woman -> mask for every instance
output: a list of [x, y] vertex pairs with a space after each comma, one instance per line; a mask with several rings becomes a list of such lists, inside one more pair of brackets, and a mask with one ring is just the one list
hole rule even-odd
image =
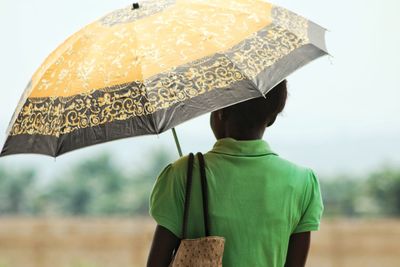
[[[310, 243], [310, 231], [318, 230], [323, 208], [318, 180], [311, 169], [302, 167], [283, 159], [271, 150], [267, 142], [262, 139], [265, 129], [273, 124], [285, 105], [287, 96], [286, 79], [272, 89], [266, 96], [246, 101], [211, 113], [210, 121], [211, 127], [217, 140], [212, 150], [205, 154], [209, 206], [210, 234], [225, 237], [225, 248], [223, 258], [223, 267], [247, 267], [251, 266], [286, 267], [305, 266]], [[157, 224], [148, 260], [147, 267], [166, 267], [170, 263], [172, 251], [179, 246], [181, 235], [187, 164], [188, 157], [186, 156], [165, 167], [155, 182], [150, 198], [150, 215], [156, 220]], [[189, 218], [188, 237], [193, 238], [204, 236], [199, 169], [199, 164], [195, 160]]]

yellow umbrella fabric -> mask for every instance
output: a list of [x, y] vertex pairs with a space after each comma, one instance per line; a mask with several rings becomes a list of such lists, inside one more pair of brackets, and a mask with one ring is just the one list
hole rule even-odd
[[75, 149], [124, 137], [160, 133], [196, 116], [239, 102], [266, 94], [271, 88], [292, 72], [316, 58], [327, 54], [324, 37], [325, 29], [285, 9], [260, 0], [160, 0], [154, 1], [143, 1], [125, 8], [114, 11], [82, 29], [70, 37], [53, 52], [48, 57], [34, 74], [23, 95], [11, 121], [8, 131], [8, 136], [1, 155], [20, 153], [38, 153], [56, 156]]

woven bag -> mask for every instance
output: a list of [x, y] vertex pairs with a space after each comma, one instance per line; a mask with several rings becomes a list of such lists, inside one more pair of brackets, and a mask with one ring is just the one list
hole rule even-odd
[[193, 166], [194, 157], [193, 152], [189, 154], [186, 189], [183, 220], [182, 239], [177, 251], [173, 255], [169, 267], [221, 267], [225, 241], [225, 237], [215, 236], [209, 236], [209, 226], [207, 192], [207, 183], [205, 169], [205, 164], [203, 155], [199, 152], [197, 155], [200, 165], [201, 183], [202, 189], [203, 211], [205, 233], [205, 237], [195, 238], [197, 239], [187, 239], [187, 224], [189, 212], [190, 196], [192, 180]]

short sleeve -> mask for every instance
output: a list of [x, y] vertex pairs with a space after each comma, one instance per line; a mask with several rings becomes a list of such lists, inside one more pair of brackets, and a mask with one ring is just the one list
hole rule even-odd
[[181, 237], [181, 229], [183, 214], [184, 192], [184, 187], [183, 182], [180, 176], [172, 166], [174, 165], [170, 164], [164, 168], [157, 178], [150, 194], [149, 211], [150, 216], [153, 217], [157, 224], [166, 228], [179, 238]]
[[303, 209], [302, 213], [301, 218], [295, 229], [292, 233], [298, 233], [302, 232], [315, 231], [319, 229], [320, 222], [324, 208], [322, 199], [321, 194], [319, 182], [317, 178], [312, 170], [310, 170], [308, 179], [308, 183], [305, 188], [305, 196], [303, 205]]

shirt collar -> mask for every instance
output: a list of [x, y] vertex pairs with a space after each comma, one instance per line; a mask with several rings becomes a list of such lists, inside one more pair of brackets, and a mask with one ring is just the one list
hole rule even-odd
[[216, 153], [231, 155], [238, 156], [259, 156], [264, 155], [271, 154], [278, 155], [271, 150], [268, 144], [265, 140], [261, 139], [251, 140], [238, 140], [231, 138], [223, 138], [216, 141], [211, 152]]

